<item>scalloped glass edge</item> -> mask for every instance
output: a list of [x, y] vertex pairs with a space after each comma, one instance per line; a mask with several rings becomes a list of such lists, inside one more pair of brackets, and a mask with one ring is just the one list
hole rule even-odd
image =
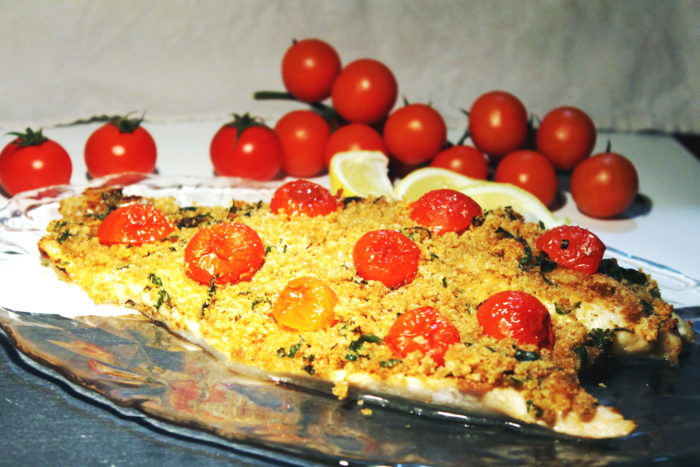
[[[269, 447], [257, 446], [253, 444], [238, 442], [234, 439], [221, 437], [202, 429], [196, 429], [179, 426], [168, 420], [162, 420], [151, 416], [143, 410], [119, 404], [105, 395], [78, 383], [61, 371], [47, 364], [37, 361], [15, 347], [15, 356], [21, 360], [21, 365], [25, 365], [52, 381], [67, 385], [77, 396], [91, 404], [106, 407], [124, 417], [141, 420], [151, 426], [164, 432], [181, 436], [191, 440], [204, 442], [222, 449], [229, 450], [246, 455], [274, 460], [292, 465], [307, 466], [315, 465], [320, 466], [328, 464], [324, 462], [314, 462], [309, 458], [304, 458], [290, 454], [281, 449], [275, 450], [273, 458]], [[6, 311], [10, 313], [17, 313], [12, 311], [0, 306], [0, 311]], [[6, 334], [2, 326], [0, 326], [0, 334]]]
[[[120, 176], [94, 180], [84, 185], [54, 187], [21, 194], [9, 200], [6, 206], [0, 209], [0, 273], [11, 262], [28, 260], [37, 263], [39, 258], [35, 243], [43, 234], [48, 221], [58, 216], [57, 205], [59, 200], [81, 193], [85, 188], [112, 185]], [[246, 180], [220, 177], [216, 178], [140, 176], [138, 183], [124, 186], [125, 193], [147, 196], [173, 196], [179, 203], [221, 204], [222, 200], [236, 198], [250, 201], [267, 200], [282, 181], [268, 182], [253, 182]], [[352, 393], [353, 400], [361, 400], [369, 405], [461, 424], [505, 428], [531, 435], [540, 433], [553, 438], [560, 437], [533, 426], [529, 426], [507, 419], [475, 416], [399, 398], [392, 396], [386, 397], [380, 394]], [[663, 297], [677, 307], [700, 306], [700, 281], [663, 265], [633, 256], [614, 248], [609, 248], [606, 256], [616, 258], [623, 267], [641, 268], [657, 280]], [[316, 391], [326, 396], [331, 392], [313, 382], [294, 379], [274, 378], [277, 382]], [[0, 308], [11, 313], [16, 311], [43, 314], [46, 310], [23, 310], [3, 303]], [[123, 314], [123, 309], [111, 310], [115, 314]], [[40, 369], [47, 365], [37, 364]]]

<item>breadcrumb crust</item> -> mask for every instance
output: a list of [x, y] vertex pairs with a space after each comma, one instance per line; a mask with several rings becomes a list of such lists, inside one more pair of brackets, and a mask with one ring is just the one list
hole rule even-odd
[[[551, 426], [571, 412], [584, 421], [593, 419], [599, 403], [579, 385], [577, 373], [606, 350], [626, 351], [625, 338], [650, 354], [655, 352], [675, 363], [680, 349], [671, 307], [660, 298], [656, 283], [648, 276], [641, 285], [604, 274], [589, 275], [559, 267], [544, 267], [534, 241], [544, 228], [507, 209], [488, 212], [464, 234], [433, 235], [410, 220], [407, 203], [373, 199], [346, 202], [341, 211], [315, 218], [271, 214], [266, 203], [233, 202], [225, 207], [177, 206], [172, 199], [125, 198], [118, 189], [100, 189], [61, 202], [62, 218], [52, 222], [38, 246], [44, 258], [70, 281], [79, 284], [95, 302], [117, 304], [135, 308], [154, 321], [162, 322], [176, 332], [197, 333], [207, 345], [237, 362], [275, 373], [310, 375], [336, 383], [333, 393], [342, 398], [348, 393], [347, 375], [365, 374], [384, 382], [414, 377], [428, 388], [446, 386], [479, 396], [497, 388], [514, 388], [527, 400], [528, 420]], [[184, 247], [199, 228], [225, 221], [241, 222], [256, 230], [266, 246], [265, 262], [251, 281], [211, 288], [184, 275]], [[538, 297], [551, 313], [556, 343], [551, 351], [484, 336], [474, 314], [478, 305], [492, 294], [506, 289], [526, 291]], [[422, 251], [417, 277], [409, 284], [392, 291], [377, 281], [366, 281], [357, 275], [352, 260], [352, 247], [363, 233], [379, 229], [395, 229], [411, 237]], [[399, 360], [381, 340], [400, 313], [431, 304], [458, 328], [462, 342], [451, 347], [445, 355], [445, 366], [437, 367], [432, 359], [414, 353]], [[291, 279], [311, 275], [326, 281], [338, 298], [334, 311], [337, 322], [329, 329], [299, 333], [279, 328], [270, 314], [277, 295]], [[160, 242], [139, 246], [101, 245], [95, 235], [102, 217], [115, 206], [134, 202], [151, 203], [163, 211], [178, 230]], [[656, 341], [669, 341], [661, 349]], [[369, 335], [380, 339], [361, 339]]]

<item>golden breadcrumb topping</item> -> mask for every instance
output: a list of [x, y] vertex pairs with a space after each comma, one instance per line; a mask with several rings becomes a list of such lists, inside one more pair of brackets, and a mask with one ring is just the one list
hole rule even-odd
[[[347, 379], [354, 374], [368, 375], [380, 382], [414, 377], [429, 387], [453, 387], [465, 393], [481, 395], [495, 388], [514, 388], [523, 394], [532, 417], [552, 424], [558, 415], [575, 412], [585, 420], [593, 415], [598, 402], [579, 386], [577, 372], [603, 352], [612, 349], [616, 336], [624, 334], [651, 346], [661, 335], [676, 332], [671, 307], [661, 299], [655, 282], [648, 276], [622, 269], [609, 260], [606, 272], [590, 275], [556, 266], [535, 248], [535, 240], [545, 229], [508, 209], [486, 212], [463, 234], [434, 235], [411, 220], [407, 204], [380, 199], [348, 200], [339, 211], [320, 217], [273, 215], [266, 204], [235, 201], [223, 207], [179, 206], [171, 199], [125, 198], [118, 189], [101, 189], [61, 202], [61, 218], [52, 222], [39, 245], [43, 257], [69, 280], [80, 285], [96, 303], [111, 303], [132, 307], [173, 330], [197, 334], [207, 345], [235, 361], [271, 372], [309, 375], [336, 382], [335, 393], [342, 397], [347, 393]], [[257, 232], [265, 246], [264, 264], [250, 281], [229, 285], [201, 284], [185, 275], [183, 250], [197, 230], [226, 220], [246, 224]], [[551, 350], [520, 344], [509, 338], [498, 340], [484, 335], [476, 318], [476, 308], [491, 295], [504, 290], [520, 290], [534, 295], [546, 306], [552, 318], [556, 344]], [[420, 249], [418, 273], [411, 283], [393, 290], [379, 282], [365, 280], [357, 274], [351, 254], [356, 241], [367, 231], [392, 228], [410, 237]], [[401, 313], [429, 304], [450, 320], [459, 331], [460, 341], [447, 350], [443, 367], [418, 353], [398, 358], [384, 342], [390, 327]], [[336, 293], [335, 324], [325, 329], [301, 332], [281, 328], [271, 316], [275, 300], [288, 282], [304, 275], [321, 279]], [[159, 242], [137, 246], [100, 244], [95, 234], [103, 217], [116, 206], [135, 202], [150, 203], [162, 210], [177, 230]], [[671, 347], [662, 355], [674, 362], [680, 349]]]

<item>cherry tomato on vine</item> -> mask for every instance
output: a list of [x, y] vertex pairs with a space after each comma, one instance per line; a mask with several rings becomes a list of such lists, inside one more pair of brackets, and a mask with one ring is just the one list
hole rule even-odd
[[502, 291], [493, 295], [478, 306], [477, 313], [477, 319], [485, 334], [500, 340], [507, 337], [513, 338], [521, 344], [551, 349], [554, 343], [554, 334], [550, 316], [545, 306], [535, 296], [519, 291]]
[[460, 336], [458, 330], [450, 321], [431, 306], [424, 306], [407, 311], [400, 315], [391, 327], [384, 341], [396, 356], [404, 358], [409, 354], [415, 352], [430, 356], [438, 366], [444, 365], [444, 355], [450, 346], [460, 342]]
[[356, 243], [353, 250], [353, 260], [358, 273], [364, 280], [375, 280], [383, 283], [386, 287], [394, 289], [410, 283], [416, 277], [420, 256], [420, 250], [412, 240], [402, 233], [392, 230], [375, 230], [364, 234]]
[[273, 130], [264, 125], [261, 121], [247, 114], [241, 115], [235, 114], [233, 121], [222, 126], [214, 136], [210, 145], [210, 155], [216, 175], [240, 177], [257, 180], [269, 180], [277, 175], [282, 165], [283, 149], [278, 137]]
[[458, 191], [450, 189], [439, 189], [428, 192], [411, 204], [410, 218], [414, 221], [436, 233], [441, 235], [448, 232], [462, 233], [471, 227], [472, 219], [483, 214], [482, 208], [470, 197]]
[[297, 99], [304, 102], [319, 102], [330, 96], [333, 83], [341, 69], [341, 62], [338, 54], [332, 46], [320, 39], [306, 39], [296, 42], [286, 51], [282, 61], [281, 71], [284, 84], [288, 92]]
[[482, 95], [474, 101], [468, 113], [468, 127], [471, 138], [476, 147], [495, 159], [498, 159], [506, 154], [521, 148], [525, 142], [528, 134], [528, 118], [526, 108], [516, 96], [503, 91], [491, 91]]
[[191, 278], [203, 284], [210, 284], [213, 279], [218, 284], [233, 284], [243, 281], [249, 281], [262, 266], [264, 262], [265, 248], [257, 232], [245, 224], [224, 222], [198, 230], [186, 246], [184, 258], [186, 275]]
[[609, 152], [597, 154], [586, 159], [575, 168], [570, 179], [570, 188], [572, 196], [579, 210], [588, 216], [600, 218], [608, 218], [619, 214], [628, 209], [637, 196], [639, 188], [638, 174], [633, 164], [625, 157], [616, 153]]
[[339, 115], [348, 122], [357, 123], [373, 124], [381, 121], [387, 116], [394, 105], [398, 94], [398, 87], [396, 79], [390, 69], [383, 63], [373, 59], [360, 59], [350, 63], [343, 68], [333, 84], [331, 97], [333, 106]]
[[303, 276], [290, 281], [280, 293], [273, 306], [272, 315], [276, 322], [281, 326], [298, 331], [312, 331], [329, 328], [335, 323], [333, 309], [337, 301], [336, 295], [330, 287], [322, 280], [311, 276]]
[[456, 145], [442, 151], [430, 162], [430, 166], [448, 169], [466, 176], [472, 178], [483, 180], [487, 180], [489, 168], [487, 156], [475, 147], [466, 145]]
[[341, 127], [334, 131], [330, 136], [327, 142], [325, 150], [325, 164], [328, 166], [333, 155], [339, 152], [354, 151], [363, 150], [372, 151], [376, 150], [388, 154], [383, 138], [378, 132], [368, 125], [360, 123], [352, 123]]
[[284, 213], [288, 215], [304, 215], [310, 217], [325, 215], [340, 209], [341, 205], [340, 201], [336, 198], [324, 187], [316, 183], [306, 180], [295, 180], [286, 183], [279, 187], [274, 193], [270, 203], [270, 209], [272, 213], [279, 214]]
[[93, 177], [98, 177], [125, 172], [152, 173], [156, 168], [157, 151], [156, 144], [150, 133], [141, 125], [144, 118], [129, 119], [125, 116], [113, 118], [108, 122], [96, 129], [87, 139], [84, 150], [85, 161], [89, 174]]
[[557, 180], [554, 168], [547, 158], [538, 152], [527, 150], [520, 150], [507, 154], [498, 164], [494, 176], [496, 182], [513, 184], [533, 194], [544, 204], [548, 206], [554, 201], [557, 191]]
[[148, 204], [132, 204], [117, 208], [109, 213], [103, 220], [98, 229], [97, 236], [101, 244], [109, 245], [118, 244], [130, 244], [137, 245], [159, 241], [166, 237], [175, 230], [173, 226], [165, 215], [158, 209]]
[[438, 154], [445, 144], [447, 136], [447, 128], [443, 118], [436, 110], [426, 104], [409, 104], [396, 110], [390, 114], [384, 125], [383, 135], [387, 148], [392, 156], [404, 164], [414, 165], [422, 163], [432, 159]]
[[537, 238], [536, 243], [537, 248], [545, 252], [549, 258], [559, 265], [570, 269], [574, 269], [589, 274], [596, 272], [601, 261], [606, 248], [603, 242], [594, 234], [588, 230], [577, 226], [563, 225], [554, 228], [544, 233]]
[[570, 170], [590, 155], [596, 140], [596, 130], [592, 120], [586, 113], [575, 107], [559, 107], [548, 112], [540, 123], [536, 133], [536, 144], [538, 151], [550, 160], [557, 170]]
[[72, 163], [69, 155], [62, 146], [44, 136], [41, 130], [35, 131], [28, 128], [25, 133], [11, 133], [17, 137], [8, 143], [0, 153], [0, 184], [10, 196], [20, 192], [49, 186], [69, 183], [72, 173]]
[[330, 135], [330, 127], [325, 119], [311, 110], [295, 110], [286, 114], [276, 123], [274, 130], [278, 137], [283, 148], [282, 169], [289, 175], [296, 177], [311, 177], [319, 174], [325, 168], [325, 151], [327, 142]]

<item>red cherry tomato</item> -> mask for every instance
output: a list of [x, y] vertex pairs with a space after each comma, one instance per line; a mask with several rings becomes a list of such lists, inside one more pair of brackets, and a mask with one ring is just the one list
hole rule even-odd
[[360, 150], [375, 151], [379, 151], [388, 154], [383, 138], [378, 132], [366, 124], [358, 123], [344, 125], [331, 134], [327, 142], [325, 150], [325, 165], [328, 166], [333, 155], [339, 152], [356, 151]]
[[464, 145], [458, 145], [443, 150], [430, 162], [430, 166], [448, 169], [474, 179], [486, 180], [488, 176], [488, 158], [484, 153], [472, 146]]
[[441, 189], [428, 192], [411, 204], [411, 219], [421, 225], [441, 235], [448, 232], [461, 233], [471, 227], [472, 218], [483, 214], [481, 207], [470, 197], [460, 192], [450, 189]]
[[526, 108], [518, 98], [509, 93], [501, 91], [492, 91], [482, 95], [473, 103], [469, 112], [469, 132], [474, 143], [477, 148], [496, 159], [501, 157], [508, 153], [521, 148], [526, 140], [528, 132], [528, 120]]
[[154, 206], [143, 204], [132, 204], [115, 209], [107, 215], [98, 228], [97, 236], [101, 244], [109, 245], [118, 244], [132, 244], [137, 245], [159, 241], [166, 237], [175, 230], [173, 226], [164, 214]]
[[269, 180], [276, 176], [280, 170], [282, 163], [283, 151], [282, 146], [275, 132], [248, 114], [243, 115], [234, 115], [234, 120], [220, 128], [213, 138], [210, 147], [210, 155], [216, 175], [240, 177], [257, 180]]
[[502, 183], [509, 183], [519, 187], [533, 194], [545, 205], [550, 205], [555, 199], [558, 186], [556, 174], [554, 168], [547, 158], [537, 152], [528, 150], [520, 150], [508, 154], [499, 162], [494, 175], [494, 181]]
[[593, 122], [587, 114], [575, 107], [561, 107], [552, 110], [545, 115], [536, 132], [536, 144], [538, 151], [550, 160], [557, 170], [571, 170], [579, 163], [590, 155], [596, 140], [596, 130]]
[[72, 173], [72, 165], [70, 157], [63, 147], [43, 135], [41, 129], [35, 132], [28, 128], [26, 133], [11, 133], [18, 137], [8, 143], [0, 153], [0, 184], [9, 195], [38, 188], [69, 183]]
[[411, 282], [416, 277], [420, 255], [420, 250], [413, 241], [406, 236], [396, 231], [390, 230], [376, 230], [364, 234], [357, 242], [353, 250], [353, 260], [358, 273], [364, 280], [375, 280], [383, 283], [386, 287], [395, 289]]
[[152, 173], [156, 168], [157, 151], [156, 144], [150, 133], [141, 125], [143, 118], [131, 119], [125, 117], [118, 117], [106, 123], [93, 132], [87, 140], [84, 150], [85, 161], [89, 174], [93, 177], [98, 177], [125, 172]]
[[536, 241], [537, 248], [543, 251], [556, 263], [564, 267], [581, 271], [589, 275], [596, 272], [601, 261], [606, 248], [603, 242], [594, 234], [588, 230], [577, 226], [558, 226], [540, 235]]
[[342, 206], [339, 200], [332, 195], [329, 190], [318, 184], [307, 180], [295, 180], [286, 183], [278, 188], [273, 195], [270, 205], [271, 211], [276, 214], [284, 213], [288, 215], [303, 215], [311, 217], [326, 215], [337, 210]]
[[477, 310], [477, 319], [486, 335], [499, 339], [510, 337], [524, 345], [534, 345], [540, 348], [552, 349], [554, 342], [554, 335], [550, 316], [545, 306], [535, 297], [527, 293], [519, 291], [505, 291], [494, 294], [480, 305]]
[[319, 102], [330, 96], [333, 83], [341, 69], [341, 62], [338, 54], [332, 46], [325, 42], [318, 39], [304, 39], [293, 44], [286, 52], [282, 61], [282, 78], [287, 91], [297, 99], [304, 102]]
[[332, 105], [342, 118], [352, 123], [364, 123], [369, 124], [378, 123], [386, 117], [394, 105], [398, 94], [398, 86], [394, 75], [386, 65], [374, 59], [359, 59], [347, 65], [336, 78], [332, 88]]
[[433, 108], [424, 104], [409, 104], [394, 111], [388, 118], [384, 126], [383, 134], [385, 142], [390, 154], [404, 164], [416, 165], [432, 159], [440, 152], [446, 142], [447, 130], [443, 117]]
[[588, 216], [600, 218], [608, 218], [622, 213], [632, 204], [638, 193], [639, 185], [637, 172], [633, 164], [625, 157], [616, 153], [603, 153], [593, 156], [583, 161], [574, 169], [570, 181], [570, 188], [572, 196], [579, 210]]
[[384, 341], [396, 356], [404, 358], [410, 353], [419, 352], [423, 355], [428, 355], [440, 366], [444, 365], [444, 355], [450, 346], [460, 342], [460, 336], [458, 330], [450, 321], [431, 306], [423, 306], [406, 312], [400, 315], [391, 327]]
[[244, 224], [238, 223], [219, 223], [207, 228], [200, 229], [191, 239], [185, 249], [185, 271], [187, 276], [203, 284], [210, 284], [214, 278], [217, 284], [233, 284], [244, 281], [249, 281], [262, 266], [265, 254], [265, 249], [261, 239], [253, 229]]
[[307, 110], [295, 110], [284, 115], [277, 123], [274, 129], [281, 143], [283, 150], [282, 168], [289, 175], [296, 177], [311, 177], [319, 174], [325, 168], [325, 150], [327, 141], [330, 135], [330, 128], [326, 120], [313, 111]]
[[304, 276], [294, 279], [288, 283], [280, 293], [273, 306], [272, 315], [275, 320], [280, 326], [298, 331], [312, 331], [329, 328], [335, 323], [333, 309], [337, 301], [335, 293], [325, 282], [317, 278]]

